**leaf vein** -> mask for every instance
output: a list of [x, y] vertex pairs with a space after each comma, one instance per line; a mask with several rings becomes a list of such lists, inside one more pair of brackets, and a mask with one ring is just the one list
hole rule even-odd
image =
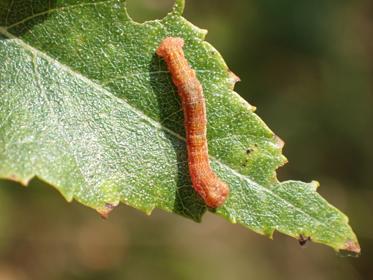
[[50, 0], [49, 3], [49, 9], [45, 11], [34, 14], [32, 11], [32, 15], [12, 24], [8, 26], [8, 21], [9, 13], [13, 4], [13, 0], [8, 11], [8, 12], [6, 20], [6, 24], [5, 29], [10, 29], [21, 24], [23, 24], [35, 18], [55, 12], [67, 10], [72, 9], [78, 7], [92, 6], [96, 6], [101, 4], [105, 4], [111, 2], [116, 2], [119, 0], [104, 0], [99, 2], [87, 3], [82, 3], [73, 5], [63, 6], [56, 8], [50, 8]]

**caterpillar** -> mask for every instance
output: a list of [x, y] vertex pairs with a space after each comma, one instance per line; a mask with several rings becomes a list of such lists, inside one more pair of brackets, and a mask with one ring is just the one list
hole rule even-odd
[[201, 84], [197, 78], [196, 73], [190, 66], [184, 55], [183, 49], [184, 43], [183, 38], [167, 37], [160, 44], [155, 53], [160, 57], [163, 58], [171, 75], [173, 83], [176, 87], [181, 100], [184, 117], [184, 124], [186, 132], [186, 138], [188, 157], [188, 163], [189, 171], [193, 187], [198, 194], [202, 197], [208, 207], [215, 208], [221, 206], [229, 195], [229, 188], [227, 184], [220, 180], [211, 168], [208, 156], [208, 147], [206, 133], [206, 127], [207, 123], [205, 99], [203, 93], [203, 89]]

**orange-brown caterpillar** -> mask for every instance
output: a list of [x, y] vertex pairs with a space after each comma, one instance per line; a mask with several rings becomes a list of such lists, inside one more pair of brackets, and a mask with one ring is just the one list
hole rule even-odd
[[167, 37], [161, 43], [156, 52], [158, 56], [162, 57], [165, 61], [171, 74], [173, 82], [177, 88], [182, 104], [184, 115], [184, 121], [186, 133], [189, 169], [192, 183], [194, 188], [204, 200], [209, 207], [216, 208], [223, 204], [229, 193], [229, 187], [217, 177], [210, 167], [208, 156], [208, 150], [206, 134], [206, 125], [207, 123], [205, 101], [202, 86], [197, 78], [194, 70], [189, 65], [184, 55], [183, 49], [184, 41], [182, 38]]

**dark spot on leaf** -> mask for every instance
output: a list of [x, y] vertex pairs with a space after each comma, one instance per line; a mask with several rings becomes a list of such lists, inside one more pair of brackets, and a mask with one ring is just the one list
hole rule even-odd
[[250, 148], [249, 147], [246, 151], [247, 156], [248, 155], [254, 151], [254, 149]]
[[309, 237], [303, 236], [305, 235], [300, 234], [298, 240], [298, 241], [300, 245], [300, 246], [304, 247], [308, 242], [309, 241], [311, 241], [311, 237], [307, 236]]
[[249, 162], [248, 158], [247, 160], [246, 158], [241, 165], [243, 167], [247, 167], [247, 166]]

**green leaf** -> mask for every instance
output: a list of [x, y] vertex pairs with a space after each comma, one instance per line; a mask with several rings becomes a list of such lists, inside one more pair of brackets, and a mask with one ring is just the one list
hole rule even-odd
[[230, 185], [231, 194], [224, 206], [213, 211], [232, 222], [241, 224], [259, 233], [271, 236], [275, 230], [296, 238], [311, 237], [313, 241], [326, 244], [337, 250], [359, 253], [360, 249], [355, 235], [350, 227], [346, 216], [330, 205], [316, 192], [317, 183], [277, 182], [275, 170], [287, 161], [281, 152], [283, 144], [254, 112], [254, 108], [233, 92], [235, 77], [228, 69], [220, 54], [203, 39], [206, 33], [181, 17], [185, 1], [176, 1], [173, 11], [160, 20], [137, 24], [127, 14], [124, 1], [90, 1], [64, 0], [44, 1], [0, 0], [0, 177], [16, 180], [26, 185], [35, 175], [53, 186], [70, 202], [73, 198], [105, 215], [120, 202], [149, 213], [156, 207], [199, 221], [207, 208], [191, 187], [187, 166], [182, 112], [179, 99], [163, 61], [155, 55], [155, 50], [161, 40], [167, 36], [181, 36], [186, 40], [185, 53], [203, 85], [207, 101], [209, 150], [213, 167], [222, 179]]

